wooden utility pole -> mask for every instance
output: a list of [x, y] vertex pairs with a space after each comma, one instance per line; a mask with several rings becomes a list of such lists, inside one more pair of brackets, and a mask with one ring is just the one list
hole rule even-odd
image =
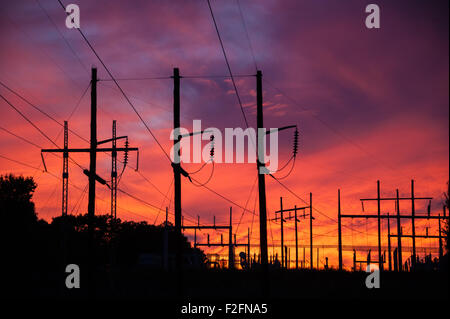
[[383, 269], [383, 260], [381, 252], [381, 221], [380, 217], [381, 213], [381, 202], [380, 197], [381, 199], [380, 190], [380, 182], [381, 181], [377, 180], [377, 219], [378, 223], [377, 224], [378, 244], [378, 254], [379, 266], [379, 270], [382, 271]]
[[310, 191], [310, 204], [309, 208], [310, 212], [309, 216], [310, 220], [310, 265], [311, 271], [313, 268], [313, 227], [312, 223], [313, 219], [312, 212], [312, 194]]
[[284, 260], [285, 262], [284, 255], [284, 235], [283, 226], [284, 222], [283, 213], [283, 208], [282, 197], [280, 197], [280, 216], [281, 234], [281, 260], [282, 258], [281, 268], [284, 268], [285, 266]]
[[[396, 189], [396, 201], [397, 221], [397, 234], [401, 234], [401, 223], [400, 214], [399, 201], [400, 203], [399, 196], [399, 191], [400, 190]], [[401, 236], [398, 236], [397, 241], [397, 247], [398, 265], [398, 269], [401, 273], [402, 269], [402, 245]]]
[[412, 219], [411, 217], [412, 229], [412, 244], [413, 248], [412, 261], [412, 266], [415, 266], [416, 262], [416, 245], [415, 226], [415, 208], [414, 189], [414, 180], [411, 180], [411, 211]]
[[[389, 234], [390, 236], [390, 220], [388, 217], [387, 221], [388, 235], [388, 259], [389, 271], [392, 271], [392, 267], [391, 252], [391, 240]], [[389, 217], [389, 212], [388, 215]]]
[[91, 111], [90, 134], [90, 158], [89, 173], [88, 177], [89, 181], [88, 202], [88, 283], [89, 293], [93, 293], [93, 279], [94, 261], [93, 263], [94, 255], [93, 247], [94, 235], [94, 226], [96, 185], [96, 171], [97, 127], [97, 69], [92, 67], [91, 84]]
[[265, 178], [265, 159], [264, 161], [265, 151], [264, 145], [265, 139], [265, 134], [261, 136], [260, 131], [264, 128], [263, 117], [263, 103], [262, 80], [262, 73], [259, 69], [256, 76], [257, 82], [257, 129], [257, 170], [258, 176], [259, 198], [259, 206], [260, 212], [259, 216], [260, 228], [260, 240], [261, 264], [264, 272], [268, 271], [268, 259], [267, 236], [267, 222], [266, 201]]
[[250, 244], [250, 228], [248, 228], [248, 236], [247, 251], [248, 251], [247, 255], [247, 259], [250, 266], [250, 247], [251, 249]]
[[[298, 228], [297, 223], [300, 221], [299, 218], [300, 217], [304, 219], [310, 214], [305, 214], [305, 209], [310, 209], [310, 205], [303, 207], [297, 207], [295, 204], [294, 208], [288, 209], [284, 209], [282, 202], [282, 197], [280, 197], [280, 210], [275, 211], [275, 216], [274, 221], [278, 221], [278, 214], [279, 214], [281, 222], [281, 262], [282, 267], [287, 265], [285, 261], [286, 260], [285, 256], [285, 252], [283, 248], [284, 246], [284, 226], [283, 226], [286, 221], [294, 219], [295, 221], [295, 236], [296, 258], [296, 269], [298, 269]], [[303, 211], [303, 215], [298, 216], [297, 211]], [[285, 217], [283, 214], [289, 212], [289, 216]], [[294, 211], [294, 215], [290, 215], [292, 211]]]
[[288, 269], [288, 247], [286, 246], [284, 246], [284, 268]]
[[295, 206], [295, 240], [295, 248], [296, 264], [296, 269], [298, 269], [298, 229], [297, 222], [298, 224], [297, 211], [297, 206]]
[[[166, 207], [166, 213], [164, 229], [163, 236], [163, 268], [164, 270], [168, 270], [169, 268], [169, 253], [168, 240], [168, 207]], [[195, 245], [194, 243], [194, 248], [196, 248]]]
[[[442, 240], [441, 231], [441, 221], [439, 218], [439, 228], [438, 226], [439, 234], [439, 259], [442, 260], [443, 254]], [[439, 215], [440, 217], [440, 214]]]
[[[90, 161], [89, 170], [85, 169], [83, 173], [88, 176], [89, 180], [88, 216], [88, 266], [87, 277], [89, 293], [93, 293], [93, 259], [94, 226], [95, 210], [95, 186], [96, 180], [105, 186], [106, 181], [96, 174], [96, 152], [113, 152], [113, 150], [118, 151], [137, 151], [137, 148], [98, 148], [97, 145], [111, 140], [97, 142], [97, 135], [97, 69], [92, 67], [91, 90], [91, 99], [90, 146], [89, 148], [68, 148], [68, 138], [65, 133], [65, 144], [63, 149], [41, 149], [42, 153], [51, 152], [49, 153], [61, 152], [68, 157], [70, 153], [90, 153]], [[69, 129], [65, 129], [66, 133]]]
[[67, 264], [67, 223], [66, 219], [68, 207], [68, 180], [69, 176], [68, 165], [69, 154], [68, 149], [68, 122], [64, 120], [64, 143], [63, 162], [62, 185], [62, 221], [61, 225], [62, 231], [62, 259], [64, 270]]
[[318, 246], [316, 250], [317, 252], [316, 257], [316, 261], [317, 269], [321, 268], [319, 266], [319, 248]]
[[96, 182], [96, 170], [97, 128], [97, 69], [92, 67], [91, 88], [91, 111], [90, 134], [90, 154], [89, 177], [89, 184], [88, 207], [88, 220], [89, 245], [90, 250], [93, 237], [93, 223], [95, 212], [95, 200], [96, 188], [95, 190]]
[[117, 152], [116, 148], [117, 148], [116, 124], [116, 120], [113, 120], [112, 135], [112, 152], [111, 161], [112, 159], [111, 166], [111, 218], [112, 220], [116, 220], [117, 216]]
[[181, 136], [180, 131], [180, 78], [179, 69], [174, 67], [173, 72], [174, 87], [173, 92], [173, 107], [174, 151], [173, 155], [174, 157], [172, 165], [174, 174], [174, 197], [175, 219], [176, 250], [176, 256], [175, 260], [178, 279], [177, 280], [178, 285], [177, 287], [179, 296], [182, 296], [182, 266], [183, 261], [182, 252], [182, 222], [181, 199], [181, 180], [180, 145]]
[[229, 263], [229, 269], [233, 269], [234, 267], [234, 254], [232, 240], [232, 207], [230, 207], [229, 226], [229, 257], [228, 255]]
[[[367, 201], [377, 201], [378, 210], [376, 215], [364, 214], [338, 214], [338, 219], [347, 218], [376, 218], [378, 222], [378, 231], [380, 235], [380, 229], [381, 219], [397, 219], [397, 235], [387, 235], [391, 237], [398, 237], [398, 252], [397, 254], [399, 271], [401, 271], [402, 267], [402, 258], [401, 256], [402, 252], [401, 237], [414, 238], [420, 237], [415, 235], [414, 231], [412, 235], [402, 235], [401, 226], [401, 219], [409, 219], [413, 220], [420, 219], [435, 219], [439, 220], [444, 218], [440, 216], [420, 215], [415, 215], [414, 206], [411, 215], [401, 215], [399, 205], [400, 200], [412, 201], [421, 200], [432, 200], [432, 197], [414, 197], [414, 181], [411, 182], [411, 191], [412, 189], [411, 197], [399, 197], [398, 188], [396, 191], [396, 197], [390, 198], [392, 197], [381, 198], [380, 191], [379, 181], [377, 181], [377, 198], [366, 198], [360, 199], [362, 202]], [[387, 214], [381, 214], [380, 203], [382, 201], [395, 201], [396, 205], [396, 216]], [[382, 264], [385, 262], [381, 253], [381, 239], [379, 234], [378, 243], [379, 260], [375, 262], [380, 264], [380, 269], [382, 269]], [[342, 254], [342, 247], [339, 246], [340, 254]], [[414, 256], [414, 246], [413, 244], [413, 258]], [[338, 226], [341, 222], [338, 220]], [[434, 238], [431, 235], [429, 238]]]
[[342, 237], [341, 218], [341, 210], [340, 193], [340, 189], [338, 189], [338, 242], [339, 260], [339, 270], [342, 270], [343, 266], [342, 259]]
[[68, 160], [69, 156], [68, 147], [68, 122], [64, 120], [64, 145], [63, 160], [62, 187], [62, 215], [63, 217], [67, 215], [68, 201], [68, 179], [69, 175], [68, 168]]

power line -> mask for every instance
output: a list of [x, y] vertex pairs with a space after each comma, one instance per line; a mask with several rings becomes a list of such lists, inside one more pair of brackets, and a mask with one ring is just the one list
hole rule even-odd
[[[252, 196], [253, 192], [255, 186], [257, 181], [257, 177], [256, 177], [254, 182], [251, 188], [251, 190], [248, 198], [247, 199], [245, 206], [246, 209], [247, 207], [247, 206]], [[242, 220], [243, 216], [245, 212], [245, 210], [243, 210], [239, 220], [238, 226], [236, 228], [235, 233], [237, 233]]]
[[[118, 188], [118, 191], [144, 204], [157, 210], [161, 210], [157, 206], [146, 201], [136, 196], [129, 193], [129, 192], [125, 191], [122, 189]], [[40, 168], [18, 161], [2, 155], [0, 153], [0, 157], [18, 164], [24, 166], [34, 169], [39, 170]], [[234, 205], [244, 209], [245, 210], [251, 212], [245, 208], [237, 204], [216, 192], [208, 188], [212, 192], [228, 201]], [[130, 211], [130, 213], [149, 219], [149, 217], [138, 214], [135, 213]], [[55, 178], [60, 179], [59, 177], [50, 172], [46, 172], [50, 175]], [[73, 184], [70, 184], [83, 192], [86, 191], [82, 189]], [[325, 236], [327, 233], [323, 234], [317, 234], [314, 236]], [[191, 216], [193, 222], [196, 222], [194, 217]], [[284, 226], [288, 228], [290, 227], [286, 226]]]
[[[21, 95], [10, 88], [4, 84], [0, 80], [0, 84], [34, 108], [59, 125], [63, 125], [53, 117], [29, 101]], [[1, 97], [17, 112], [54, 145], [57, 147], [59, 147], [54, 141], [43, 132], [40, 128], [18, 109], [11, 103], [2, 95], [0, 93], [0, 97]], [[4, 130], [20, 139], [41, 149], [42, 147], [34, 143], [7, 130], [2, 128]], [[90, 86], [90, 84], [83, 93], [69, 117], [70, 118], [73, 114]], [[142, 177], [150, 184], [162, 194], [162, 192], [141, 173], [137, 171], [140, 176]], [[71, 158], [70, 158], [72, 162], [82, 169], [85, 169]], [[40, 170], [40, 168], [31, 166], [27, 164], [23, 163], [25, 165], [36, 170]], [[76, 132], [70, 131], [73, 133], [79, 136]], [[87, 140], [83, 139], [87, 142]]]
[[13, 159], [10, 158], [2, 155], [0, 155], [0, 157], [10, 161], [16, 163], [20, 165], [27, 166], [25, 167], [31, 168], [37, 170], [42, 170], [38, 167], [36, 167], [26, 163]]
[[[9, 87], [0, 80], [0, 85], [12, 93], [23, 101], [48, 118], [60, 126], [63, 127], [64, 125], [57, 120], [52, 116], [43, 110], [39, 107], [32, 103], [23, 96]], [[84, 97], [90, 86], [90, 82], [87, 87], [83, 92], [77, 104], [77, 107], [81, 102], [82, 98]], [[69, 129], [69, 131], [81, 139], [89, 143], [89, 141], [81, 136], [73, 130]]]
[[37, 148], [42, 149], [42, 147], [16, 134], [0, 126], [0, 129], [19, 139], [31, 145], [36, 147]]
[[79, 56], [67, 40], [57, 26], [53, 20], [50, 16], [47, 11], [41, 4], [39, 1], [40, 0], [36, 0], [37, 3], [42, 10], [45, 14], [52, 25], [64, 41], [67, 46], [74, 55], [80, 64], [89, 75], [89, 71], [81, 60]]
[[211, 16], [212, 17], [216, 32], [220, 43], [225, 60], [230, 76], [233, 85], [241, 110], [247, 129], [249, 126], [244, 110], [241, 99], [239, 95], [237, 87], [231, 69], [222, 40], [214, 15], [211, 5], [209, 0], [207, 0], [208, 6], [210, 10]]
[[[170, 190], [173, 184], [174, 180], [173, 178], [168, 188], [167, 192], [164, 196], [163, 200], [161, 204], [157, 215], [154, 220], [153, 225], [155, 225], [158, 218], [160, 214], [166, 198], [169, 198], [167, 197]], [[169, 203], [170, 205], [170, 201], [169, 199]]]
[[26, 116], [16, 107], [8, 100], [1, 94], [0, 93], [0, 97], [12, 108], [20, 115], [30, 124], [43, 136], [54, 145], [57, 147], [59, 146], [51, 139], [32, 121]]
[[[159, 210], [159, 207], [155, 205], [132, 194], [122, 189], [118, 188], [118, 191], [142, 203], [143, 204], [156, 210]], [[191, 216], [190, 215], [192, 223], [193, 222], [196, 222], [195, 218]], [[174, 215], [174, 213], [170, 211], [170, 209], [168, 210], [171, 215]], [[149, 216], [148, 218], [147, 216], [146, 218], [150, 220]]]
[[[171, 79], [171, 77], [170, 76], [166, 76], [164, 77], [150, 77], [132, 78], [116, 78], [115, 80], [117, 81], [131, 81], [148, 80], [152, 80], [167, 79]], [[115, 79], [100, 79], [97, 81], [115, 81], [113, 80]]]
[[[54, 145], [59, 148], [59, 146], [50, 138], [32, 121], [26, 116], [17, 108], [11, 103], [1, 94], [0, 93], [0, 97], [9, 105], [19, 114], [30, 124], [42, 135]], [[70, 158], [72, 162], [76, 164], [79, 168], [84, 169], [83, 167], [74, 160]]]
[[214, 78], [236, 78], [251, 77], [255, 77], [255, 75], [254, 74], [250, 75], [235, 75], [235, 74], [231, 76], [229, 75], [190, 75], [192, 76], [186, 75], [181, 76], [181, 78], [194, 79]]
[[[65, 71], [51, 56], [47, 50], [45, 50], [41, 49], [38, 45], [35, 45], [38, 49], [32, 52], [35, 54], [37, 50], [40, 51], [41, 55], [51, 61], [61, 72], [63, 74], [72, 82], [76, 85], [75, 86], [79, 87], [78, 83], [74, 80], [70, 73]], [[18, 30], [28, 39], [28, 43], [33, 43], [33, 45], [35, 41], [35, 37], [30, 36], [28, 33], [23, 30], [21, 26], [17, 25], [14, 21], [13, 22], [7, 13], [6, 16], [11, 24]]]
[[[303, 203], [308, 204], [307, 202], [295, 193], [280, 181], [274, 176], [272, 174], [268, 174], [284, 188], [294, 196], [303, 202]], [[330, 217], [316, 208], [314, 206], [313, 209], [314, 210], [323, 216], [336, 223], [338, 221]], [[354, 229], [344, 225], [342, 226], [352, 230], [360, 233], [363, 234], [363, 232]]]
[[[205, 185], [201, 186], [203, 187], [211, 192], [216, 195], [220, 197], [226, 201], [237, 207], [238, 207], [244, 210], [253, 214], [255, 214], [256, 213], [252, 212], [246, 208], [238, 204], [232, 200], [214, 190], [209, 187]], [[195, 180], [195, 179], [191, 177], [192, 180], [197, 182], [198, 184], [199, 182]]]
[[[156, 76], [154, 77], [144, 77], [122, 78], [114, 78], [118, 81], [138, 81], [153, 80], [172, 79], [172, 76]], [[219, 78], [223, 79], [224, 78], [231, 78], [231, 76], [229, 75], [182, 75], [184, 76], [180, 76], [180, 78], [187, 79], [202, 79]], [[234, 78], [243, 77], [254, 77], [254, 75], [233, 75]], [[103, 82], [114, 81], [113, 79], [99, 79], [98, 82]]]
[[[102, 65], [108, 74], [114, 82], [128, 103], [139, 118], [160, 148], [169, 161], [169, 162], [173, 162], [168, 154], [162, 146], [152, 131], [139, 113], [131, 101], [125, 93], [121, 87], [108, 68], [98, 54], [86, 37], [82, 31], [81, 28], [77, 28], [77, 29], [83, 38], [90, 48]], [[58, 0], [64, 11], [67, 10], [61, 1], [61, 0]]]
[[[19, 98], [26, 103], [57, 124], [63, 127], [63, 124], [61, 123], [52, 116], [46, 112], [36, 105], [32, 103], [22, 95], [12, 89], [4, 83], [0, 81], [0, 85], [1, 85]], [[83, 98], [86, 94], [91, 84], [90, 82], [89, 84], [83, 92], [81, 96], [77, 102], [74, 108], [69, 116], [69, 120], [71, 118], [80, 104]], [[159, 192], [164, 196], [164, 194], [160, 191], [158, 187], [149, 181], [140, 171], [136, 171], [139, 175], [151, 185]], [[88, 143], [90, 142], [74, 131], [69, 128], [69, 131], [84, 141]], [[11, 104], [8, 102], [16, 111], [29, 121], [30, 125], [32, 122], [28, 118]], [[32, 125], [46, 136], [46, 138], [50, 140], [56, 147], [60, 147], [55, 143], [47, 136], [33, 123]], [[83, 169], [80, 165], [71, 158], [71, 161]], [[27, 140], [25, 141], [30, 144], [35, 144]], [[16, 136], [24, 141], [26, 139]], [[41, 148], [38, 145], [33, 145]], [[9, 132], [14, 135], [16, 134]], [[129, 166], [133, 168], [130, 164]], [[109, 153], [106, 154], [110, 155]]]
[[237, 0], [238, 7], [241, 19], [246, 36], [248, 42], [255, 68], [255, 70], [258, 70], [258, 68], [256, 60], [254, 53], [253, 47], [250, 39], [247, 27], [245, 21], [241, 6], [239, 0]]
[[[40, 168], [36, 167], [20, 161], [4, 156], [0, 154], [0, 157], [5, 159], [23, 166], [31, 168], [36, 170], [40, 170]], [[121, 190], [123, 189], [118, 189], [118, 190], [127, 195], [139, 201], [144, 203], [148, 206], [155, 208], [156, 206], [149, 203], [135, 196], [128, 193], [128, 192]], [[146, 219], [150, 220], [150, 218], [130, 211], [126, 209], [119, 206], [118, 207], [118, 208], [123, 209], [134, 215], [142, 217]], [[59, 180], [61, 180], [61, 178], [54, 174], [48, 171], [44, 173], [46, 173], [55, 178]], [[74, 183], [69, 182], [70, 185], [83, 192], [85, 191], [76, 185], [72, 184]], [[98, 199], [102, 201], [106, 201], [102, 199], [96, 196], [96, 199]]]
[[[310, 114], [323, 125], [329, 129], [332, 132], [350, 144], [354, 146], [364, 153], [372, 160], [376, 157], [371, 153], [365, 150], [362, 146], [355, 142], [339, 131], [334, 128], [326, 122], [319, 117], [313, 113]], [[281, 94], [292, 103], [300, 108], [305, 111], [311, 111], [304, 107], [294, 99], [281, 90], [266, 79], [263, 80]], [[377, 162], [386, 168], [393, 171], [395, 170], [377, 157]]]

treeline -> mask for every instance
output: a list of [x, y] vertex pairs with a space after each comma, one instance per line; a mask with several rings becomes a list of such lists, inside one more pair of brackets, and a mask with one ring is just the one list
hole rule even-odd
[[[5, 271], [13, 282], [32, 280], [31, 276], [42, 276], [47, 273], [60, 272], [65, 265], [73, 263], [81, 266], [87, 264], [88, 252], [88, 214], [74, 216], [54, 217], [50, 223], [37, 217], [32, 197], [37, 185], [31, 177], [7, 175], [0, 177], [0, 248], [1, 264]], [[93, 221], [94, 234], [92, 243], [94, 262], [97, 268], [107, 269], [113, 266], [122, 270], [129, 270], [138, 265], [139, 258], [142, 254], [163, 255], [163, 248], [164, 232], [167, 231], [168, 251], [169, 256], [174, 254], [176, 237], [172, 224], [155, 226], [142, 222], [123, 221], [119, 219], [112, 221], [108, 215], [96, 215]], [[182, 237], [182, 242], [184, 254], [197, 257], [201, 261], [206, 258], [201, 250], [192, 248], [186, 237]]]

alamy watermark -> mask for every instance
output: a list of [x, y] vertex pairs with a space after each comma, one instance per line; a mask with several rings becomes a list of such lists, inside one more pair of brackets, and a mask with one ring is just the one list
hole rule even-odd
[[78, 265], [74, 264], [70, 264], [66, 266], [65, 272], [69, 274], [66, 278], [65, 283], [65, 284], [68, 289], [79, 288], [80, 288], [80, 269]]
[[366, 18], [365, 20], [365, 24], [368, 29], [374, 29], [372, 28], [379, 29], [380, 27], [380, 9], [378, 5], [376, 4], [370, 4], [366, 6], [365, 11], [367, 13], [369, 13]]
[[68, 4], [65, 9], [67, 16], [65, 21], [66, 27], [70, 29], [75, 28], [79, 29], [80, 27], [80, 9], [78, 5], [76, 4]]
[[366, 287], [370, 289], [375, 288], [380, 288], [380, 271], [378, 265], [372, 264], [368, 264], [366, 270], [366, 272], [370, 274], [367, 276], [365, 281]]

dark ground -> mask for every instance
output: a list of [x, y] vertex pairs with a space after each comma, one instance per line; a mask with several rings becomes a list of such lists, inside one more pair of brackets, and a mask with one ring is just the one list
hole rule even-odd
[[[409, 299], [449, 300], [449, 289], [448, 272], [410, 272], [406, 273], [386, 272], [381, 273], [380, 289], [368, 289], [365, 285], [365, 280], [368, 274], [364, 272], [315, 271], [305, 270], [278, 270], [269, 272], [270, 286], [268, 297], [263, 295], [262, 274], [256, 271], [202, 270], [195, 271], [191, 270], [184, 273], [183, 280], [183, 299], [196, 299], [216, 301], [255, 299], [274, 300], [327, 299]], [[110, 280], [103, 270], [96, 274], [96, 288], [93, 297], [103, 299], [131, 299], [172, 300], [177, 297], [176, 274], [172, 272], [166, 272], [158, 270], [135, 270], [115, 274], [114, 281]], [[87, 279], [81, 271], [81, 288], [68, 290], [65, 286], [64, 282], [66, 274], [62, 272], [59, 279], [53, 271], [46, 273], [40, 272], [27, 277], [22, 287], [15, 285], [15, 289], [9, 290], [14, 293], [9, 297], [54, 298], [62, 299], [87, 298], [86, 283]]]

